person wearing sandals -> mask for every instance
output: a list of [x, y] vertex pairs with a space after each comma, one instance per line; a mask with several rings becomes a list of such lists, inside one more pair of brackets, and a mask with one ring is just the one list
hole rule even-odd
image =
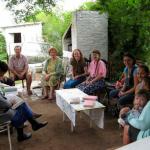
[[72, 67], [72, 78], [65, 83], [64, 85], [64, 89], [74, 88], [76, 86], [84, 81], [85, 81], [87, 73], [87, 67], [82, 54], [80, 50], [79, 49], [75, 49], [72, 54], [72, 58], [70, 63]]
[[[54, 98], [54, 94], [55, 90], [59, 84], [60, 81], [62, 76], [64, 75], [64, 70], [62, 62], [62, 58], [61, 60], [57, 55], [57, 51], [56, 48], [50, 48], [48, 52], [49, 52], [49, 54], [50, 58], [47, 59], [43, 70], [43, 75], [41, 80], [44, 90], [44, 96], [41, 98], [44, 99], [48, 98], [49, 100], [53, 100]], [[50, 87], [50, 92], [49, 90]]]
[[88, 71], [88, 76], [86, 80], [82, 83], [77, 86], [77, 88], [78, 88], [82, 91], [87, 94], [93, 94], [95, 91], [103, 89], [103, 88], [105, 84], [104, 78], [106, 77], [106, 66], [104, 62], [100, 59], [101, 55], [102, 54], [98, 51], [100, 50], [93, 50], [91, 55], [92, 59], [92, 60], [89, 66]]

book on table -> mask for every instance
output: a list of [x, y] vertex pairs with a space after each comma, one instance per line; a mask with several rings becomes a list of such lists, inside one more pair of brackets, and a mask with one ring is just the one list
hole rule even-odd
[[84, 102], [83, 105], [85, 107], [94, 107], [95, 103], [95, 101], [99, 98], [96, 96], [90, 95], [86, 95], [88, 96], [83, 97]]
[[83, 104], [84, 107], [94, 107], [95, 105], [95, 101], [91, 100], [85, 100]]
[[84, 95], [83, 100], [91, 100], [95, 101], [99, 98], [97, 96], [89, 95], [86, 96], [85, 97]]

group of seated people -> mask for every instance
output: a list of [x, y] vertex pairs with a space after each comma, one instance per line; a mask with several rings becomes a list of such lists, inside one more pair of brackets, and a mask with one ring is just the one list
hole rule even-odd
[[[150, 100], [149, 94], [150, 92], [150, 87], [149, 68], [145, 65], [137, 65], [134, 57], [129, 53], [125, 53], [123, 57], [123, 62], [125, 66], [122, 76], [121, 80], [116, 82], [116, 85], [114, 89], [110, 91], [109, 96], [110, 101], [115, 98], [119, 107], [120, 111], [119, 117], [124, 120], [124, 124], [122, 125], [124, 129], [123, 138], [123, 143], [127, 144], [136, 140], [150, 135], [150, 119], [148, 119], [150, 108], [148, 100]], [[63, 87], [64, 89], [75, 88], [75, 87], [79, 89], [87, 94], [95, 94], [95, 91], [99, 91], [104, 88], [105, 84], [105, 79], [107, 71], [105, 62], [101, 60], [101, 54], [99, 50], [94, 49], [91, 53], [91, 62], [87, 65], [85, 61], [84, 57], [82, 53], [79, 49], [75, 49], [72, 53], [72, 57], [70, 61], [71, 69], [71, 76], [69, 80], [65, 82]], [[62, 59], [57, 56], [58, 53], [56, 48], [50, 48], [48, 51], [50, 57], [46, 61], [43, 70], [41, 81], [43, 87], [44, 93], [42, 99], [47, 99], [51, 101], [55, 98], [55, 90], [61, 82], [64, 75], [64, 68], [63, 64]], [[29, 95], [33, 93], [30, 88], [32, 79], [30, 74], [28, 72], [28, 65], [26, 57], [21, 54], [21, 47], [16, 45], [15, 50], [15, 55], [11, 57], [8, 65], [10, 70], [13, 75], [13, 82], [17, 79], [27, 79], [27, 91]], [[13, 125], [17, 128], [18, 134], [18, 140], [26, 139], [28, 136], [23, 133], [21, 128], [20, 132], [20, 125], [27, 119], [32, 125], [33, 130], [44, 126], [48, 123], [39, 123], [32, 119], [33, 113], [30, 107], [25, 103], [17, 110], [13, 110], [7, 119], [11, 119]], [[4, 113], [11, 111], [11, 107], [5, 99], [7, 99], [0, 94], [0, 103], [6, 102], [6, 104], [2, 104], [3, 108], [0, 104], [0, 109], [4, 110]], [[23, 111], [22, 115], [24, 115], [23, 119], [18, 119], [18, 114]], [[3, 72], [0, 65], [0, 73], [2, 77], [7, 69]], [[21, 139], [19, 135], [22, 131], [23, 135]], [[133, 102], [133, 108], [131, 108], [132, 104]], [[17, 121], [19, 120], [19, 124]], [[16, 122], [15, 117], [17, 120]]]
[[[87, 65], [80, 50], [79, 49], [75, 49], [72, 54], [72, 58], [70, 62], [71, 66], [71, 77], [64, 85], [64, 89], [73, 88], [78, 88], [82, 91], [88, 94], [92, 94], [97, 90], [103, 88], [104, 84], [104, 79], [106, 75], [106, 67], [104, 62], [100, 60], [101, 55], [99, 51], [97, 50], [93, 50], [91, 55], [92, 59], [91, 63], [90, 63], [88, 68]], [[50, 48], [49, 51], [50, 58], [46, 61], [44, 68], [44, 71], [42, 79], [42, 84], [44, 88], [44, 94], [43, 99], [47, 98], [50, 100], [54, 99], [54, 92], [56, 88], [60, 81], [60, 79], [64, 72], [63, 64], [61, 59], [57, 56], [57, 50], [54, 48]], [[48, 92], [48, 87], [50, 87], [50, 92]]]
[[[72, 55], [73, 57], [71, 61], [72, 69], [72, 78], [64, 84], [64, 88], [72, 88], [76, 87], [88, 94], [92, 93], [96, 90], [103, 87], [104, 82], [104, 78], [106, 74], [106, 68], [104, 62], [100, 60], [101, 53], [97, 50], [92, 51], [92, 60], [88, 69], [81, 52], [79, 49], [75, 49]], [[13, 104], [9, 96], [5, 96], [1, 91], [0, 93], [0, 123], [2, 123], [10, 120], [12, 124], [16, 129], [18, 134], [17, 141], [23, 141], [30, 138], [32, 134], [23, 132], [23, 128], [24, 122], [28, 120], [31, 124], [33, 130], [37, 130], [47, 125], [47, 122], [40, 123], [34, 118], [35, 114], [26, 102], [23, 103], [18, 107], [14, 109]], [[14, 85], [15, 80], [21, 80], [26, 79], [27, 83], [27, 89], [28, 95], [32, 94], [31, 87], [31, 82], [32, 80], [31, 75], [28, 71], [29, 67], [28, 66], [27, 58], [21, 54], [21, 47], [19, 46], [14, 47], [15, 54], [10, 58], [8, 66], [4, 61], [0, 61], [0, 82], [10, 85]], [[57, 55], [57, 51], [55, 48], [51, 48], [48, 50], [50, 57], [46, 61], [43, 71], [41, 82], [44, 89], [44, 98], [48, 98], [48, 100], [51, 100], [55, 97], [54, 92], [60, 81], [60, 80], [64, 73], [64, 70], [62, 61]], [[8, 70], [11, 72], [11, 79], [5, 78], [4, 75]], [[15, 95], [12, 97], [17, 99], [19, 98]]]
[[145, 65], [141, 64], [137, 66], [135, 59], [131, 54], [128, 53], [124, 55], [123, 60], [125, 66], [121, 80], [116, 82], [116, 85], [114, 89], [110, 91], [109, 95], [110, 99], [109, 100], [117, 99], [117, 103], [119, 107], [120, 111], [118, 122], [120, 123], [123, 128], [123, 143], [126, 144], [133, 142], [137, 140], [145, 137], [150, 136], [150, 119], [148, 118], [150, 109], [149, 105], [150, 95], [150, 85], [149, 68]]
[[[118, 81], [114, 89], [110, 91], [109, 96], [110, 101], [115, 98], [117, 98], [117, 103], [119, 107], [120, 111], [120, 116], [126, 116], [127, 122], [124, 126], [123, 142], [125, 145], [138, 139], [150, 136], [150, 124], [149, 113], [150, 109], [149, 105], [150, 95], [150, 87], [149, 68], [145, 65], [141, 64], [137, 65], [134, 57], [129, 53], [125, 53], [123, 57], [123, 61], [125, 66], [122, 76], [121, 82]], [[88, 94], [94, 94], [95, 91], [99, 90], [99, 93], [104, 86], [104, 80], [106, 76], [106, 67], [104, 62], [100, 59], [101, 55], [98, 50], [93, 50], [91, 54], [92, 60], [89, 65], [88, 68], [84, 61], [83, 56], [80, 50], [76, 49], [73, 51], [71, 63], [72, 69], [72, 78], [65, 83], [64, 88], [72, 88], [77, 87], [82, 91]], [[134, 101], [133, 109], [131, 109], [133, 102]], [[138, 116], [136, 113], [136, 108], [138, 111]], [[131, 114], [127, 118], [127, 114]], [[131, 115], [133, 111], [133, 116]]]

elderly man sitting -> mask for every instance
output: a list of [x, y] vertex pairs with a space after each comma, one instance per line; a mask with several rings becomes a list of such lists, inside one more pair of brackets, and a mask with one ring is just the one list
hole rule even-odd
[[26, 79], [28, 96], [29, 95], [33, 94], [32, 93], [32, 91], [30, 90], [32, 79], [31, 74], [29, 74], [28, 69], [28, 65], [27, 58], [23, 55], [21, 53], [21, 46], [15, 46], [14, 51], [15, 51], [15, 55], [12, 56], [9, 61], [9, 68], [11, 72], [12, 79], [15, 81], [16, 80], [21, 80]]

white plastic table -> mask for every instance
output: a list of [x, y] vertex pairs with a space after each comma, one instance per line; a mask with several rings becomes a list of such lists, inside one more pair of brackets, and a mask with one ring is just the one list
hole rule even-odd
[[[83, 112], [89, 116], [90, 120], [90, 124], [91, 126], [93, 121], [99, 128], [104, 128], [104, 110], [105, 106], [97, 101], [96, 101], [94, 106], [92, 107], [85, 107], [83, 106], [83, 102], [82, 98], [85, 96], [87, 96], [87, 94], [86, 94], [80, 90], [76, 88], [72, 88], [74, 89], [66, 89], [56, 90], [56, 103], [61, 110], [62, 110], [63, 114], [63, 122], [65, 119], [65, 114], [70, 119], [71, 123], [71, 130], [73, 133], [74, 128], [76, 125], [76, 117], [77, 112]], [[75, 98], [78, 98], [76, 97], [80, 98], [80, 103], [78, 104], [70, 104], [70, 101]]]

